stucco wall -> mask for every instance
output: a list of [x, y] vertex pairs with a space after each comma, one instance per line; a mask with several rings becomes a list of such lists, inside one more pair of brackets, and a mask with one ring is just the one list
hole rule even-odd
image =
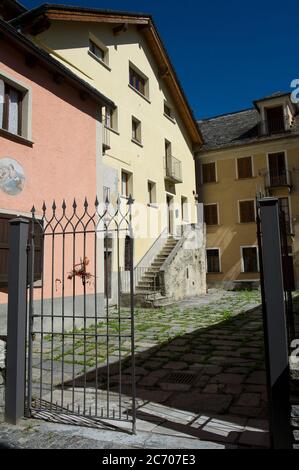
[[[194, 161], [190, 139], [166, 86], [160, 77], [155, 62], [144, 38], [134, 25], [130, 25], [127, 31], [117, 36], [112, 33], [113, 25], [95, 23], [52, 21], [50, 28], [34, 39], [40, 47], [45, 45], [53, 50], [64, 64], [114, 101], [118, 107], [118, 132], [110, 132], [110, 149], [105, 152], [104, 164], [114, 169], [118, 176], [118, 191], [120, 191], [120, 178], [122, 169], [133, 173], [133, 196], [137, 204], [142, 204], [146, 211], [136, 210], [134, 221], [139, 220], [136, 224], [135, 263], [138, 263], [167, 225], [166, 209], [160, 211], [156, 208], [147, 208], [147, 180], [156, 182], [157, 203], [165, 204], [166, 197], [164, 161], [165, 147], [165, 138], [171, 142], [173, 156], [182, 161], [183, 183], [175, 185], [174, 200], [176, 207], [175, 219], [181, 224], [181, 196], [185, 196], [191, 204], [189, 222], [196, 222], [196, 211], [194, 203], [195, 180]], [[146, 100], [129, 87], [129, 60], [149, 78], [149, 100]], [[90, 32], [109, 49], [109, 68], [103, 66], [88, 53]], [[137, 145], [131, 141], [132, 134], [131, 123], [132, 115], [140, 120], [142, 125], [142, 146]], [[173, 107], [175, 123], [164, 116], [164, 99]]]
[[176, 301], [201, 295], [206, 293], [206, 274], [205, 247], [204, 225], [198, 225], [195, 230], [191, 230], [175, 251], [174, 255], [168, 260], [162, 268], [162, 279], [164, 295]]
[[[31, 112], [32, 142], [17, 142], [0, 134], [0, 159], [7, 157], [14, 159], [22, 166], [25, 176], [24, 188], [18, 195], [12, 196], [0, 190], [0, 213], [29, 215], [32, 205], [36, 208], [37, 216], [41, 215], [43, 200], [50, 210], [53, 200], [56, 200], [58, 216], [61, 212], [61, 205], [64, 198], [68, 206], [67, 214], [71, 214], [73, 198], [76, 197], [78, 204], [78, 213], [83, 212], [83, 198], [87, 197], [90, 203], [94, 203], [96, 193], [102, 201], [102, 162], [100, 113], [97, 104], [90, 99], [82, 100], [77, 89], [73, 88], [64, 81], [59, 84], [54, 81], [52, 74], [39, 65], [30, 67], [25, 64], [24, 55], [7, 43], [2, 42], [0, 52], [0, 73], [20, 83], [31, 92], [32, 106]], [[67, 257], [64, 275], [74, 267], [72, 257]], [[5, 304], [8, 298], [5, 293], [0, 293], [0, 303]], [[51, 285], [45, 285], [44, 295], [48, 296], [51, 290]], [[56, 255], [61, 259], [61, 244], [58, 243]], [[80, 262], [83, 251], [78, 249], [76, 261]], [[47, 250], [45, 263], [50, 265], [50, 252]], [[70, 284], [66, 284], [65, 296], [70, 295]], [[61, 297], [61, 288], [56, 288], [55, 297]], [[47, 275], [51, 278], [51, 271], [47, 268]], [[7, 310], [4, 304], [2, 311]]]

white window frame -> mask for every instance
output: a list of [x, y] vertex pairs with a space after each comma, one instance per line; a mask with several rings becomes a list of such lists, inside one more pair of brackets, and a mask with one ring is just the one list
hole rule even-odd
[[[201, 183], [204, 184], [213, 184], [218, 183], [218, 167], [216, 159], [215, 161], [203, 162], [201, 164]], [[203, 165], [208, 164], [212, 164], [212, 162], [215, 166], [215, 181], [213, 182], [208, 183], [203, 181]]]
[[213, 203], [204, 203], [203, 206], [206, 207], [204, 206], [216, 205], [217, 207], [217, 219], [218, 223], [215, 225], [216, 224], [210, 225], [209, 225], [205, 223], [207, 227], [212, 227], [219, 226], [220, 224], [220, 216], [219, 203], [217, 202]]
[[[206, 273], [209, 274], [221, 274], [222, 272], [222, 264], [221, 255], [221, 251], [220, 247], [210, 247], [206, 248]], [[216, 250], [218, 251], [219, 265], [219, 272], [209, 272], [208, 269], [208, 261], [207, 252], [212, 250]]]
[[258, 271], [255, 273], [260, 273], [259, 254], [258, 246], [256, 245], [242, 245], [240, 246], [241, 262], [241, 273], [248, 274], [253, 274], [256, 272], [245, 272], [244, 268], [244, 264], [243, 249], [246, 248], [254, 248], [256, 249], [257, 261], [257, 265]]
[[22, 108], [21, 134], [16, 134], [9, 131], [5, 129], [0, 128], [3, 133], [13, 136], [18, 139], [24, 139], [31, 142], [32, 140], [32, 88], [23, 82], [20, 81], [11, 75], [5, 72], [0, 69], [0, 80], [2, 80], [12, 87], [19, 91], [23, 93]]
[[[91, 33], [89, 35], [88, 53], [92, 58], [96, 60], [107, 69], [111, 72], [111, 69], [109, 65], [109, 48], [101, 41], [95, 36]], [[96, 47], [98, 47], [104, 54], [104, 58], [102, 59], [100, 58], [96, 55], [90, 50], [90, 42], [94, 43]]]
[[[129, 73], [129, 77], [128, 86], [133, 90], [140, 96], [144, 98], [146, 101], [150, 102], [150, 95], [149, 78], [134, 64], [130, 61], [129, 62], [129, 67], [128, 71]], [[131, 85], [130, 80], [130, 69], [132, 69], [137, 74], [145, 81], [144, 88], [144, 94], [137, 89], [133, 86]]]
[[[235, 162], [236, 176], [236, 180], [241, 181], [245, 180], [249, 180], [255, 177], [255, 175], [254, 160], [253, 155], [245, 155], [243, 156], [235, 157]], [[238, 170], [238, 160], [242, 159], [243, 158], [248, 158], [250, 157], [251, 159], [252, 175], [251, 177], [241, 178], [239, 177]]]
[[282, 153], [284, 154], [285, 166], [287, 174], [287, 179], [289, 179], [289, 170], [288, 161], [287, 150], [283, 149], [281, 150], [274, 151], [268, 152], [266, 153], [267, 157], [266, 159], [267, 167], [267, 174], [270, 175], [269, 160], [269, 156], [275, 154]]

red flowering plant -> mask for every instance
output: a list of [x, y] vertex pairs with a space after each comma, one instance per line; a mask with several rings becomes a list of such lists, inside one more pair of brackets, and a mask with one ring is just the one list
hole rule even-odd
[[91, 279], [94, 277], [89, 271], [88, 273], [86, 269], [90, 262], [88, 258], [84, 256], [83, 261], [81, 257], [81, 259], [79, 264], [74, 265], [73, 270], [69, 273], [68, 277], [69, 281], [77, 277], [81, 278], [83, 286], [84, 286], [91, 283]]

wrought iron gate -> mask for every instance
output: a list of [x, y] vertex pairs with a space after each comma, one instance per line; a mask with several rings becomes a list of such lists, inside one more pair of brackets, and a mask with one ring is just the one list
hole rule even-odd
[[[85, 199], [83, 207], [78, 207], [75, 200], [69, 209], [64, 201], [59, 210], [54, 202], [49, 211], [44, 203], [40, 219], [33, 206], [28, 249], [28, 297], [27, 316], [28, 320], [26, 410], [28, 416], [60, 422], [90, 426], [100, 426], [121, 427], [121, 423], [126, 422], [125, 429], [135, 431], [135, 370], [134, 347], [133, 239], [132, 228], [132, 197], [124, 204], [119, 198], [113, 207], [107, 199], [104, 205], [100, 205], [97, 199], [91, 207]], [[131, 243], [130, 270], [130, 308], [121, 308], [121, 269], [120, 262], [124, 241], [129, 235]]]

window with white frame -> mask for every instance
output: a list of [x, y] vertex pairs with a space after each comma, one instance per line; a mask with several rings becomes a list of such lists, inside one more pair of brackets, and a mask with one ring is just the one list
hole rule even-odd
[[138, 142], [140, 145], [142, 140], [141, 129], [141, 123], [139, 120], [134, 117], [132, 117], [132, 139], [134, 142]]
[[155, 204], [156, 202], [156, 184], [154, 182], [150, 181], [148, 181], [148, 204]]
[[109, 129], [111, 129], [117, 131], [118, 127], [118, 122], [117, 115], [118, 117], [117, 108], [113, 109], [111, 107], [107, 106], [105, 106], [103, 112], [103, 124]]
[[121, 195], [124, 197], [129, 197], [131, 193], [132, 196], [132, 181], [133, 177], [132, 174], [126, 171], [122, 170], [121, 175]]
[[149, 98], [149, 82], [148, 78], [137, 69], [134, 65], [130, 63], [129, 68], [129, 85], [135, 90], [142, 95], [147, 98]]
[[21, 136], [25, 134], [24, 123], [23, 117], [26, 110], [24, 104], [24, 100], [25, 92], [16, 87], [2, 79], [0, 75], [0, 128], [5, 130], [13, 134]]
[[247, 273], [256, 273], [259, 271], [258, 262], [258, 254], [257, 247], [253, 246], [255, 247], [243, 247], [241, 248], [242, 258], [242, 272]]
[[109, 62], [109, 51], [107, 47], [101, 43], [98, 39], [91, 37], [89, 40], [89, 52], [92, 57], [96, 59], [101, 63], [107, 66], [108, 66]]
[[208, 249], [206, 250], [207, 258], [207, 273], [220, 273], [220, 251], [217, 247], [213, 249]]

